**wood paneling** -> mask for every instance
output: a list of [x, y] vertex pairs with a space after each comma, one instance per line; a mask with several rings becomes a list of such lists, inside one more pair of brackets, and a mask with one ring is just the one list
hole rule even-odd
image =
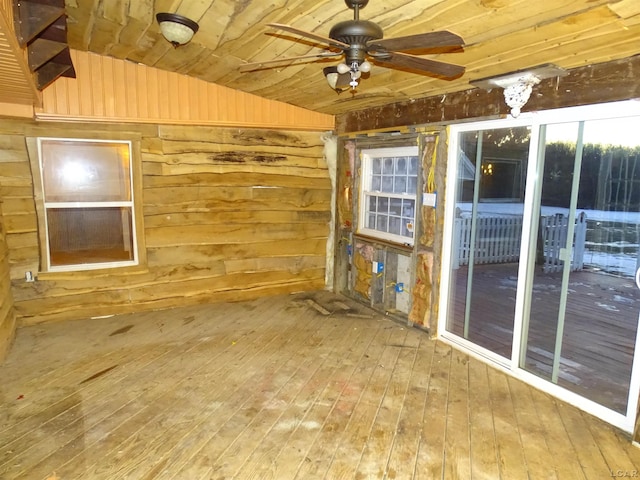
[[179, 74], [113, 58], [80, 51], [71, 51], [77, 79], [60, 78], [43, 92], [43, 109], [35, 115], [40, 119], [63, 119], [104, 121], [233, 126], [314, 130], [332, 129], [334, 125], [333, 116], [315, 112], [283, 103], [270, 100]]
[[[0, 5], [0, 86], [0, 115], [32, 116], [33, 112], [32, 106], [41, 104], [41, 97], [35, 86], [35, 81], [28, 67], [26, 51], [21, 49], [16, 39], [13, 21], [13, 2], [9, 0], [1, 0]], [[22, 105], [22, 108], [1, 109], [2, 103]]]
[[[263, 295], [322, 288], [324, 284], [326, 241], [329, 231], [331, 187], [323, 154], [322, 132], [139, 124], [83, 124], [0, 120], [0, 193], [6, 208], [3, 217], [6, 226], [15, 309], [21, 324], [35, 323], [73, 318], [86, 318], [117, 313], [166, 308], [178, 305], [257, 297]], [[40, 261], [38, 243], [38, 224], [33, 196], [33, 182], [25, 139], [37, 136], [71, 136], [83, 138], [133, 139], [141, 149], [143, 219], [147, 261], [141, 268], [62, 273], [43, 273], [32, 283], [24, 282], [25, 270], [37, 274]]]
[[3, 361], [13, 340], [16, 326], [16, 320], [11, 289], [11, 283], [9, 271], [9, 253], [6, 241], [4, 222], [2, 214], [2, 203], [0, 200], [0, 363]]

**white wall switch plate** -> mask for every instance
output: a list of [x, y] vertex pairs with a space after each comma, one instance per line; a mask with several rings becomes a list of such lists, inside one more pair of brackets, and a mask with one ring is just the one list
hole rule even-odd
[[437, 196], [435, 192], [433, 193], [423, 193], [423, 206], [426, 206], [435, 207], [436, 205]]

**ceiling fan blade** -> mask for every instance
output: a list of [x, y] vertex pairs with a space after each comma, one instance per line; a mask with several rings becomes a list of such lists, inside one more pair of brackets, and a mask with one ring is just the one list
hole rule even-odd
[[456, 77], [464, 73], [465, 68], [461, 66], [437, 61], [400, 53], [393, 52], [389, 52], [389, 54], [381, 57], [373, 57], [376, 63], [385, 63], [406, 68], [423, 71], [429, 73], [448, 78]]
[[400, 51], [424, 48], [446, 47], [455, 46], [464, 46], [464, 40], [459, 36], [448, 31], [437, 31], [432, 32], [393, 38], [374, 40], [369, 41], [367, 44], [368, 49], [376, 50], [379, 49], [391, 51]]
[[342, 55], [342, 52], [324, 52], [317, 54], [289, 57], [258, 62], [248, 63], [240, 65], [239, 70], [241, 72], [246, 72], [260, 69], [266, 66], [284, 63], [292, 63], [301, 60], [324, 58], [328, 58]]
[[347, 49], [351, 46], [343, 42], [327, 37], [326, 37], [292, 27], [287, 25], [274, 23], [269, 23], [268, 26], [289, 32], [321, 42], [342, 50]]

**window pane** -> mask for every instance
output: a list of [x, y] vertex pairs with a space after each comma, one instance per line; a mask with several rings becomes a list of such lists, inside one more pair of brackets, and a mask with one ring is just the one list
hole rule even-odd
[[395, 171], [396, 175], [398, 175], [405, 176], [407, 172], [407, 157], [400, 157], [396, 159], [396, 167]]
[[417, 177], [413, 176], [409, 177], [408, 176], [407, 193], [412, 194], [416, 194], [417, 190]]
[[369, 214], [367, 218], [367, 224], [366, 228], [373, 229], [375, 229], [376, 228], [375, 223], [376, 218], [375, 214]]
[[380, 158], [372, 158], [372, 173], [378, 175], [382, 173], [382, 159]]
[[133, 260], [132, 212], [130, 208], [110, 207], [100, 208], [59, 208], [47, 209], [47, 223], [48, 229], [51, 266], [58, 266], [126, 261]]
[[407, 181], [406, 177], [395, 177], [394, 182], [394, 193], [406, 193], [407, 187]]
[[399, 216], [401, 215], [402, 207], [402, 199], [393, 198], [391, 199], [390, 200], [390, 214]]
[[394, 172], [394, 163], [393, 158], [384, 158], [383, 174], [392, 175]]
[[[409, 228], [409, 224], [413, 224], [411, 220], [403, 219], [402, 222], [402, 228], [401, 235], [413, 238], [413, 233]], [[412, 227], [411, 230], [413, 229]]]
[[387, 232], [388, 230], [388, 217], [385, 215], [377, 215], [377, 222], [376, 229], [380, 231]]
[[376, 208], [377, 201], [377, 197], [373, 196], [369, 196], [369, 205], [368, 210], [369, 212], [373, 212], [377, 211], [377, 206]]
[[374, 191], [381, 191], [381, 177], [379, 176], [374, 176], [372, 177], [372, 181], [371, 190]]
[[45, 198], [45, 202], [88, 202], [131, 201], [129, 143], [52, 140], [43, 139], [41, 148]]
[[411, 219], [414, 217], [415, 203], [413, 200], [409, 200], [405, 199], [404, 201], [403, 199], [402, 212], [402, 216], [407, 217]]
[[382, 186], [381, 191], [389, 193], [393, 193], [393, 176], [383, 176], [382, 179]]
[[384, 197], [379, 197], [378, 207], [378, 211], [382, 213], [387, 213], [389, 208], [389, 199]]
[[410, 174], [408, 175], [417, 175], [418, 169], [418, 158], [416, 157], [410, 157], [408, 173]]
[[401, 219], [396, 217], [390, 217], [389, 228], [389, 233], [397, 234], [401, 234]]

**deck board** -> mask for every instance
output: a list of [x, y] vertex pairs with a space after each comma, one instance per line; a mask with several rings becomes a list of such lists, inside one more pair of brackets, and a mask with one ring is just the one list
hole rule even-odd
[[[424, 479], [611, 478], [611, 472], [625, 473], [640, 469], [640, 451], [626, 434], [447, 345], [428, 338], [426, 333], [375, 313], [350, 300], [324, 291], [234, 303], [196, 306], [143, 314], [20, 328], [13, 349], [0, 370], [2, 380], [0, 422], [0, 479], [184, 479], [234, 478], [239, 479]], [[332, 313], [325, 315], [306, 300], [311, 300]]]
[[[585, 271], [575, 271], [570, 274], [569, 288], [558, 384], [620, 413], [625, 413], [640, 306], [640, 293], [631, 279]], [[469, 340], [497, 354], [511, 358], [517, 274], [517, 264], [474, 265], [469, 328]], [[543, 274], [539, 272], [535, 275], [528, 335], [529, 341], [525, 368], [537, 375], [550, 379], [558, 313], [561, 273]], [[462, 337], [468, 267], [460, 267], [454, 277], [456, 286], [452, 301], [453, 310], [448, 330]]]

